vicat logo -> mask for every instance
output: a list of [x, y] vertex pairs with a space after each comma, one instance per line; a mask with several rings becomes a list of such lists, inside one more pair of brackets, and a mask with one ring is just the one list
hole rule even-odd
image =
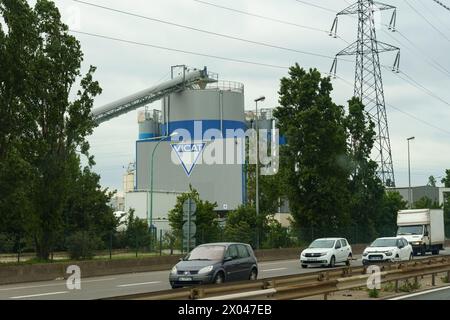
[[176, 154], [187, 176], [190, 176], [206, 144], [204, 143], [195, 143], [191, 144], [187, 143], [183, 144], [172, 144], [171, 146], [173, 150]]
[[187, 152], [191, 153], [192, 152], [200, 152], [202, 151], [205, 144], [203, 143], [199, 143], [195, 144], [176, 144], [172, 145], [172, 146], [177, 153]]

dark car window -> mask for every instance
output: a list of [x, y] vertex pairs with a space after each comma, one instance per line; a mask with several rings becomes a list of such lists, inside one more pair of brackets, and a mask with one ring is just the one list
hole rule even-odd
[[341, 239], [342, 247], [346, 247], [348, 245], [346, 240], [345, 239]]
[[397, 247], [399, 247], [403, 246], [403, 241], [399, 239], [398, 241], [397, 239]]
[[341, 247], [341, 243], [338, 239], [338, 241], [336, 241], [335, 249], [340, 249]]
[[230, 257], [234, 259], [238, 258], [238, 251], [236, 245], [233, 245], [229, 246], [229, 247], [227, 251], [226, 256], [226, 257]]
[[405, 247], [409, 244], [408, 243], [405, 239], [402, 239], [403, 243]]
[[239, 258], [247, 258], [249, 257], [249, 253], [244, 245], [238, 245], [238, 250]]

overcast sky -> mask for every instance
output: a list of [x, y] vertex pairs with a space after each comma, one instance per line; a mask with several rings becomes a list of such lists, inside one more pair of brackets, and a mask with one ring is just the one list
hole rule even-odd
[[[408, 186], [406, 137], [415, 136], [416, 140], [411, 143], [412, 171], [413, 185], [426, 185], [429, 175], [442, 176], [446, 168], [450, 168], [450, 72], [449, 54], [450, 48], [450, 13], [431, 0], [395, 0], [388, 3], [398, 7], [397, 27], [401, 34], [388, 32], [386, 26], [377, 31], [379, 40], [402, 48], [401, 70], [431, 92], [434, 98], [399, 77], [408, 77], [403, 74], [397, 75], [383, 68], [383, 78], [386, 102], [394, 107], [387, 106], [395, 173], [397, 186]], [[335, 13], [349, 5], [348, 0], [307, 0], [328, 10], [291, 0], [203, 0], [211, 3], [318, 29], [319, 31], [283, 24], [229, 11], [190, 0], [95, 0], [96, 4], [210, 31], [331, 57], [356, 39], [357, 21], [351, 17], [340, 17], [338, 34], [342, 39], [329, 37], [325, 31], [330, 29]], [[253, 109], [253, 99], [262, 94], [267, 98], [261, 107], [273, 108], [278, 105], [279, 80], [287, 74], [288, 69], [232, 62], [123, 43], [77, 34], [85, 54], [84, 73], [90, 64], [98, 67], [95, 77], [103, 89], [103, 94], [96, 99], [95, 105], [100, 106], [168, 79], [171, 65], [183, 64], [199, 68], [207, 66], [209, 70], [219, 74], [220, 79], [242, 82], [245, 86], [246, 109]], [[329, 72], [332, 62], [331, 58], [314, 56], [256, 45], [205, 34], [109, 11], [68, 0], [56, 0], [65, 21], [75, 30], [160, 46], [284, 67], [288, 67], [297, 62], [304, 68], [316, 67], [323, 73]], [[137, 110], [98, 126], [89, 140], [97, 163], [95, 170], [101, 175], [103, 186], [121, 190], [124, 169], [135, 158], [135, 142], [138, 136]], [[333, 81], [335, 102], [344, 106], [353, 92], [354, 62], [339, 62], [337, 73], [346, 81], [337, 79]], [[396, 54], [384, 53], [381, 57], [382, 65], [392, 66]], [[390, 12], [383, 12], [381, 24], [389, 24]], [[160, 102], [154, 104], [154, 108], [160, 108]], [[450, 0], [442, 0], [449, 6]]]

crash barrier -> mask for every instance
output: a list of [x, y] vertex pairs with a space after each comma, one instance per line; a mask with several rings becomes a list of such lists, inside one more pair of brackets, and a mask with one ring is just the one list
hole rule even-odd
[[[196, 287], [122, 296], [114, 297], [106, 300], [236, 300], [267, 299], [278, 300], [289, 300], [321, 295], [326, 299], [328, 295], [334, 292], [358, 288], [367, 286], [368, 278], [374, 275], [368, 272], [368, 265], [359, 267], [346, 267], [323, 271], [249, 281]], [[450, 279], [450, 256], [439, 256], [430, 258], [420, 259], [399, 263], [380, 264], [380, 283], [389, 282], [395, 282], [395, 289], [398, 293], [399, 281], [413, 279], [416, 283], [421, 276], [432, 275], [434, 286], [436, 274], [445, 273]]]

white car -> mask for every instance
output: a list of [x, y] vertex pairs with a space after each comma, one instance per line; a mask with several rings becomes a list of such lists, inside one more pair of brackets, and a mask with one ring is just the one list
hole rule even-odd
[[308, 248], [302, 251], [300, 257], [300, 261], [302, 268], [307, 268], [309, 265], [334, 267], [336, 263], [344, 263], [349, 266], [352, 258], [352, 249], [347, 240], [343, 238], [325, 238], [321, 239], [318, 239], [312, 242]]
[[405, 238], [401, 237], [388, 237], [386, 238], [379, 238], [374, 241], [371, 245], [364, 250], [362, 257], [362, 261], [363, 265], [367, 265], [371, 263], [382, 262], [386, 262], [405, 261], [412, 260], [413, 256], [413, 251], [412, 247]]

